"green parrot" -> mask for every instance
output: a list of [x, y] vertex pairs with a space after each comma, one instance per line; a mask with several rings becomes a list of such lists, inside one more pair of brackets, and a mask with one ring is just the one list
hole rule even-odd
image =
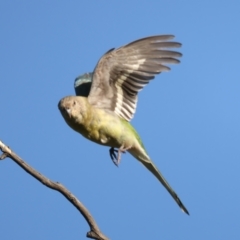
[[[175, 37], [172, 35], [159, 35], [143, 38], [135, 41], [116, 49], [112, 49], [105, 53], [98, 62], [91, 76], [92, 81], [89, 94], [78, 96], [68, 96], [61, 99], [57, 105], [66, 123], [74, 130], [93, 142], [106, 146], [108, 146], [112, 149], [117, 148], [117, 155], [115, 159], [117, 166], [120, 162], [122, 152], [128, 152], [144, 165], [161, 183], [170, 194], [182, 210], [184, 212], [189, 215], [188, 211], [174, 191], [150, 158], [147, 153], [138, 133], [129, 122], [133, 118], [136, 108], [138, 92], [154, 78], [156, 74], [171, 70], [166, 64], [176, 64], [180, 62], [178, 59], [183, 54], [168, 49], [181, 47], [181, 43], [169, 41]], [[75, 86], [80, 84], [75, 80]]]

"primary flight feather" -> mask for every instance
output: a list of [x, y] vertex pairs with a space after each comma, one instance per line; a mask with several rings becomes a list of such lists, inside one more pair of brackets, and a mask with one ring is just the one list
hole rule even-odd
[[[185, 213], [190, 214], [171, 187], [149, 157], [137, 132], [129, 122], [133, 117], [136, 110], [138, 92], [158, 74], [164, 71], [168, 71], [171, 69], [166, 65], [171, 64], [179, 63], [178, 57], [181, 57], [181, 53], [169, 49], [181, 47], [180, 43], [169, 41], [175, 37], [171, 35], [158, 35], [137, 40], [119, 48], [110, 50], [104, 54], [97, 64], [93, 72], [88, 75], [81, 76], [75, 80], [75, 88], [77, 96], [69, 96], [61, 99], [58, 105], [63, 117], [68, 125], [88, 139], [96, 143], [110, 147], [111, 157], [119, 164], [122, 152], [127, 151], [143, 164], [149, 171], [151, 171], [167, 190], [179, 206]], [[118, 153], [116, 156], [114, 148], [118, 148]]]

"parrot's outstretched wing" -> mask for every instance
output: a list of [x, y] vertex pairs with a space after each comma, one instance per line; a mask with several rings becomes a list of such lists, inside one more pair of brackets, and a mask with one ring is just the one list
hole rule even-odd
[[178, 58], [182, 56], [181, 53], [169, 50], [169, 48], [177, 48], [181, 46], [180, 43], [168, 41], [175, 37], [172, 35], [157, 35], [159, 36], [154, 36], [143, 38], [116, 49], [108, 51], [99, 61], [94, 71], [92, 79], [92, 84], [88, 100], [90, 104], [98, 108], [106, 109], [115, 112], [120, 117], [128, 121], [132, 119], [135, 112], [136, 111], [137, 97], [138, 92], [156, 75], [164, 71], [168, 71], [171, 69], [165, 65], [179, 63]]
[[90, 73], [86, 73], [77, 77], [74, 82], [74, 87], [76, 95], [79, 96], [88, 97], [92, 83], [92, 74], [94, 73], [88, 72]]

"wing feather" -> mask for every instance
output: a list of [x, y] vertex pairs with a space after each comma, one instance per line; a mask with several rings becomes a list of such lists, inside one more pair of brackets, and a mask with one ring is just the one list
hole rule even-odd
[[88, 99], [89, 103], [96, 107], [109, 110], [128, 121], [131, 120], [136, 110], [137, 102], [137, 93], [142, 90], [144, 86], [148, 84], [150, 80], [154, 79], [155, 75], [170, 70], [170, 68], [166, 65], [173, 64], [179, 64], [179, 59], [182, 55], [181, 53], [174, 51], [168, 49], [178, 48], [182, 45], [177, 42], [168, 41], [175, 37], [172, 35], [160, 35], [143, 38], [116, 49], [112, 49], [102, 56], [95, 68], [92, 79], [93, 81]]

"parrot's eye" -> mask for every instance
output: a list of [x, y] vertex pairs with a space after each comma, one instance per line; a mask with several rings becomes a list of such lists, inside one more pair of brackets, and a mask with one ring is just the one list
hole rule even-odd
[[76, 104], [76, 101], [73, 101], [73, 106], [77, 105]]

